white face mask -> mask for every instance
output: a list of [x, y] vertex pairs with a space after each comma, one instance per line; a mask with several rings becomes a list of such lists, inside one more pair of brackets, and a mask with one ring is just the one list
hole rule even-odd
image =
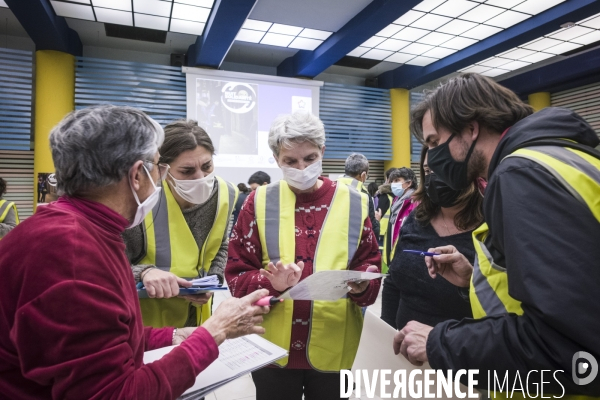
[[300, 190], [307, 190], [315, 185], [322, 171], [322, 159], [320, 159], [302, 170], [284, 166], [280, 167], [283, 173], [284, 180], [291, 186]]
[[154, 192], [150, 194], [144, 202], [140, 203], [139, 198], [136, 192], [133, 188], [130, 181], [130, 186], [133, 193], [135, 199], [138, 205], [133, 221], [127, 228], [128, 229], [132, 228], [140, 224], [144, 219], [148, 213], [150, 213], [158, 201], [160, 197], [160, 193], [162, 188], [156, 186], [148, 170], [143, 166], [144, 169], [149, 177], [152, 184], [154, 188]]
[[215, 179], [215, 172], [213, 171], [208, 175], [200, 179], [190, 180], [180, 180], [176, 179], [170, 174], [174, 184], [174, 189], [181, 198], [193, 204], [201, 204], [208, 200], [213, 190]]

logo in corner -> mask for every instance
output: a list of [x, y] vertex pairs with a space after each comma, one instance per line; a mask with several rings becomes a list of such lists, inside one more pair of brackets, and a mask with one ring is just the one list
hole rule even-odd
[[598, 363], [594, 356], [587, 352], [583, 351], [578, 351], [580, 352], [575, 353], [572, 359], [572, 377], [575, 384], [580, 385], [586, 385], [590, 383], [597, 377], [598, 371]]

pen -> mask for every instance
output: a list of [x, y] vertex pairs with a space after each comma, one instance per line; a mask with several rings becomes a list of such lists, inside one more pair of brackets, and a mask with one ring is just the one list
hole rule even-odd
[[441, 253], [435, 253], [417, 250], [403, 250], [403, 252], [405, 252], [419, 255], [424, 256], [431, 256], [441, 255]]
[[283, 301], [283, 299], [277, 299], [276, 297], [272, 296], [267, 296], [262, 298], [253, 304], [253, 305], [258, 306], [271, 306]]

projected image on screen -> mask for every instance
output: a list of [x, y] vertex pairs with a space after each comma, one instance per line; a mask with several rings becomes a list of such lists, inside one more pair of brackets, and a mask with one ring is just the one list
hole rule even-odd
[[214, 158], [215, 166], [220, 167], [269, 168], [277, 167], [268, 144], [268, 134], [271, 124], [279, 115], [291, 113], [300, 110], [313, 111], [312, 98], [313, 94], [310, 88], [295, 87], [201, 78], [196, 78], [195, 83], [196, 91], [195, 118], [211, 137], [214, 145], [216, 154]]
[[196, 95], [197, 119], [200, 125], [206, 129], [212, 140], [216, 153], [235, 155], [239, 154], [258, 155], [258, 85], [253, 84], [216, 80], [196, 79]]

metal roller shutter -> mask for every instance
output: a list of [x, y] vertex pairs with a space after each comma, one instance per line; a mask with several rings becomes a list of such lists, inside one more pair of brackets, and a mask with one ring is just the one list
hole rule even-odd
[[34, 183], [33, 162], [33, 151], [4, 150], [0, 150], [0, 177], [4, 178], [7, 182], [7, 192], [3, 198], [9, 201], [15, 201], [20, 218], [22, 221], [33, 214]]
[[325, 83], [320, 90], [320, 104], [319, 115], [325, 126], [326, 138], [326, 158], [345, 160], [350, 153], [357, 152], [362, 153], [370, 160], [391, 160], [391, 110], [389, 90], [364, 87]]
[[564, 107], [576, 112], [588, 122], [600, 137], [600, 82], [564, 91], [551, 94], [551, 102], [552, 106]]

